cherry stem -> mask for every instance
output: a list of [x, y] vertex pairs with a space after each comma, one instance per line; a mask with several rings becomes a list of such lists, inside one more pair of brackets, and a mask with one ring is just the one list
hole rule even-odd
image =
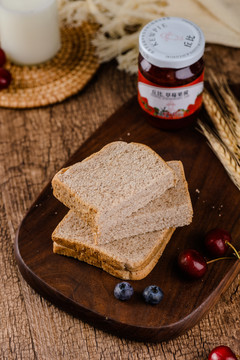
[[208, 264], [221, 260], [232, 259], [236, 259], [233, 257], [220, 257], [222, 258], [218, 258], [211, 260], [207, 261], [207, 265]]
[[226, 244], [232, 248], [236, 255], [239, 260], [240, 260], [240, 256], [237, 250], [236, 249], [230, 242], [226, 241], [225, 242]]

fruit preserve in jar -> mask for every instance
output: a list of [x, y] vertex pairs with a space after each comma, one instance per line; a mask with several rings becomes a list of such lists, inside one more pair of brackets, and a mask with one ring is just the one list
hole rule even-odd
[[138, 81], [138, 100], [150, 123], [155, 126], [164, 129], [176, 129], [184, 127], [193, 123], [196, 119], [202, 103], [202, 99], [204, 71], [204, 63], [203, 58], [205, 43], [204, 36], [200, 28], [189, 20], [175, 17], [165, 17], [153, 21], [147, 24], [141, 31], [139, 38], [139, 58]]

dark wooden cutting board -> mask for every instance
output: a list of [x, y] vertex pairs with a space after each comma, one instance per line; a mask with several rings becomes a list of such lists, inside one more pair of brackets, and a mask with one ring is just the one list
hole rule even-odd
[[[179, 251], [185, 248], [194, 248], [204, 253], [203, 238], [207, 231], [215, 227], [220, 227], [230, 231], [233, 237], [233, 244], [239, 248], [240, 230], [240, 218], [239, 213], [240, 193], [230, 180], [223, 167], [208, 146], [204, 137], [192, 127], [176, 132], [165, 132], [151, 127], [145, 120], [135, 98], [126, 104], [103, 124], [93, 136], [87, 140], [64, 166], [80, 161], [111, 141], [120, 140], [140, 142], [149, 145], [166, 160], [179, 160], [183, 162], [193, 205], [194, 217], [191, 225], [176, 230], [163, 255], [154, 269], [146, 278], [140, 281], [131, 281], [135, 291], [134, 295], [129, 302], [120, 302], [113, 297], [113, 289], [120, 280], [99, 269], [71, 258], [53, 254], [52, 249], [51, 233], [68, 210], [53, 197], [50, 182], [35, 202], [22, 222], [17, 234], [15, 244], [15, 254], [19, 268], [24, 278], [35, 290], [61, 308], [95, 326], [123, 337], [144, 341], [161, 341], [178, 336], [196, 324], [201, 318], [216, 302], [233, 280], [240, 269], [240, 261], [234, 260], [221, 261], [210, 265], [207, 273], [203, 279], [195, 281], [186, 280], [179, 272], [176, 265], [176, 259]], [[165, 295], [163, 301], [155, 306], [146, 305], [141, 296], [143, 289], [150, 284], [158, 284], [163, 290]]]

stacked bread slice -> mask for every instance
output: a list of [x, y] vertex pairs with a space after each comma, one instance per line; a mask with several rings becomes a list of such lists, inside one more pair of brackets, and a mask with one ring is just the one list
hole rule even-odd
[[68, 213], [56, 228], [52, 235], [54, 252], [73, 257], [99, 267], [117, 277], [124, 279], [141, 279], [148, 275], [157, 262], [171, 237], [176, 227], [189, 224], [192, 219], [192, 206], [182, 164], [179, 160], [167, 163], [150, 148], [142, 144], [117, 141], [107, 145], [98, 152], [80, 162], [59, 171], [52, 180], [53, 192], [56, 197], [70, 209]]

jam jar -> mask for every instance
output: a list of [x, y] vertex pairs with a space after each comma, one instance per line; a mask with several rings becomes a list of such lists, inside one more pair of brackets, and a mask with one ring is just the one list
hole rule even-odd
[[149, 23], [141, 30], [139, 38], [138, 90], [138, 102], [145, 113], [149, 122], [154, 126], [164, 129], [174, 130], [193, 124], [196, 119], [202, 103], [202, 99], [204, 72], [204, 62], [203, 58], [205, 43], [204, 36], [200, 28], [190, 21], [182, 18], [172, 17], [165, 17], [153, 21]]

